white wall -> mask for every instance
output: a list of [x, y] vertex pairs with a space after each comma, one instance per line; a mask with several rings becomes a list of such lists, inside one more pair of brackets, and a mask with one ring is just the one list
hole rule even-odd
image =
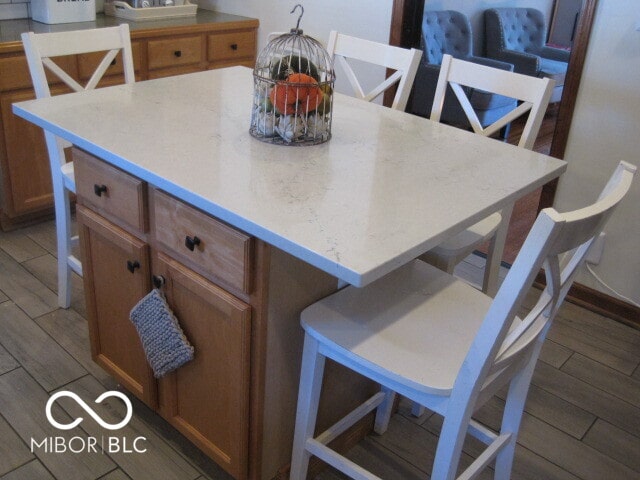
[[[343, 33], [381, 42], [388, 43], [390, 31], [390, 22], [393, 0], [324, 0], [320, 1], [248, 0], [198, 0], [198, 5], [203, 8], [234, 14], [258, 18], [260, 22], [258, 37], [258, 52], [266, 45], [269, 32], [287, 32], [296, 26], [299, 10], [294, 14], [289, 13], [299, 2], [304, 8], [304, 14], [300, 26], [304, 33], [326, 45], [330, 30], [337, 30]], [[363, 82], [365, 90], [374, 86], [384, 80], [385, 72], [384, 68], [356, 66], [356, 70], [361, 78], [370, 78], [369, 83]], [[339, 70], [337, 70], [336, 92], [351, 93], [350, 88]]]
[[[635, 30], [640, 21], [640, 0], [599, 0], [593, 29], [565, 157], [569, 164], [568, 171], [561, 177], [555, 203], [559, 210], [573, 209], [593, 201], [618, 162], [625, 160], [640, 166], [640, 31]], [[605, 249], [602, 262], [593, 268], [597, 274], [611, 286], [636, 302], [640, 303], [640, 185], [640, 175], [636, 175], [635, 183], [629, 196], [616, 212], [606, 229]], [[601, 291], [608, 292], [584, 271], [578, 278], [578, 282]]]

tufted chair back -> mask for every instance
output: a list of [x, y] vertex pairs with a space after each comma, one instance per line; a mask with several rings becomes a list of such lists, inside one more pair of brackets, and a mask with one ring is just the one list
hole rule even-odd
[[493, 36], [488, 36], [486, 48], [489, 56], [494, 56], [499, 50], [506, 49], [529, 53], [537, 55], [544, 45], [547, 29], [543, 13], [537, 9], [529, 8], [500, 8], [488, 10], [486, 14], [486, 22], [494, 25], [501, 34]]
[[472, 38], [470, 22], [466, 16], [460, 12], [447, 10], [448, 11], [425, 11], [423, 16], [421, 42], [421, 47], [425, 55], [426, 63], [439, 65], [442, 61], [442, 55], [448, 54], [456, 58], [464, 59], [472, 54]]
[[553, 79], [556, 86], [550, 103], [558, 102], [561, 98], [564, 83], [570, 57], [570, 52], [562, 49], [554, 48], [545, 45], [546, 37], [546, 25], [544, 16], [541, 11], [531, 8], [497, 8], [486, 10], [484, 14], [485, 22], [486, 52], [487, 57], [514, 64], [514, 71], [522, 74]]

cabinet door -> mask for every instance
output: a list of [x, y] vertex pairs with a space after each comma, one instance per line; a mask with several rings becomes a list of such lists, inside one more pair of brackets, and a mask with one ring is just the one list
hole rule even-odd
[[247, 465], [249, 411], [250, 307], [214, 284], [165, 255], [160, 252], [154, 260], [154, 274], [165, 278], [164, 289], [167, 299], [187, 338], [194, 347], [194, 359], [162, 379], [160, 385], [161, 411], [164, 417], [208, 455], [237, 479], [246, 478]]
[[39, 211], [53, 205], [53, 199], [51, 177], [47, 150], [42, 130], [33, 124], [14, 115], [11, 109], [11, 103], [33, 99], [35, 95], [30, 91], [22, 91], [3, 95], [0, 103], [6, 155], [2, 163], [5, 214], [12, 217]]
[[83, 250], [83, 273], [92, 355], [93, 359], [130, 391], [154, 409], [157, 405], [157, 385], [151, 369], [146, 359], [137, 331], [129, 319], [129, 312], [150, 290], [149, 250], [148, 245], [83, 206], [77, 206], [77, 218]]

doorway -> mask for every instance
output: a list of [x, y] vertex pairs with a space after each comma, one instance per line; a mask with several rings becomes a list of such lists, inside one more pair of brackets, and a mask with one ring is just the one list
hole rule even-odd
[[[555, 115], [555, 122], [546, 122], [541, 129], [538, 139], [545, 134], [544, 146], [538, 145], [540, 152], [559, 158], [564, 158], [567, 141], [585, 59], [596, 7], [598, 0], [584, 0], [573, 33], [573, 45], [561, 101], [550, 113]], [[541, 209], [552, 206], [557, 186], [557, 179], [543, 187], [539, 194], [525, 200], [526, 204], [514, 207], [511, 230], [507, 240], [504, 261], [510, 264], [519, 250], [524, 237]], [[419, 44], [420, 28], [425, 0], [394, 0], [393, 4], [389, 44], [408, 48]], [[518, 223], [515, 218], [521, 218]]]

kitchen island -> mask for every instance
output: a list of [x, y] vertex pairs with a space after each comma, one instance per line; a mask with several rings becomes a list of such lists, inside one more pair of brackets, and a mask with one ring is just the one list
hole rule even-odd
[[[310, 147], [286, 147], [263, 143], [248, 135], [253, 83], [250, 68], [235, 67], [17, 104], [16, 114], [74, 143], [86, 292], [94, 358], [237, 478], [271, 478], [288, 463], [292, 438], [302, 337], [297, 316], [303, 307], [337, 289], [337, 280], [359, 286], [373, 282], [447, 238], [559, 176], [567, 165], [562, 161], [336, 93], [330, 142]], [[196, 350], [195, 360], [159, 381], [153, 380], [128, 319], [128, 310], [154, 285], [162, 289]], [[330, 366], [326, 376], [328, 397], [339, 398], [339, 405], [324, 404], [318, 428], [323, 428], [361, 402], [375, 386]], [[366, 425], [342, 439], [346, 444], [354, 442], [367, 429]]]

